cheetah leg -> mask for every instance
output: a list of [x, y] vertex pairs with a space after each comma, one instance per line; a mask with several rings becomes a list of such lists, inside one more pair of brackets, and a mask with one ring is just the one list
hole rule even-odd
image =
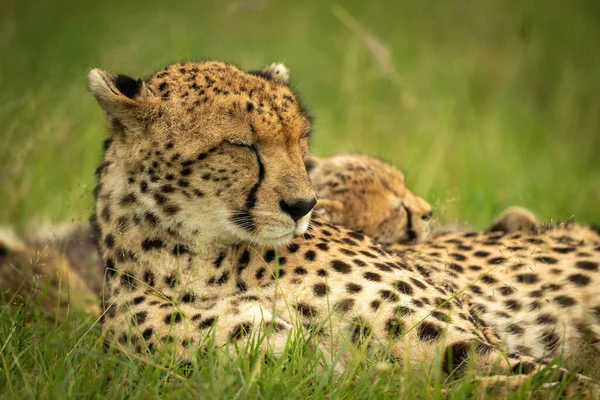
[[[209, 346], [220, 347], [235, 341], [240, 348], [251, 341], [256, 340], [264, 333], [264, 338], [260, 342], [261, 349], [269, 350], [276, 355], [284, 350], [293, 326], [280, 318], [274, 317], [268, 309], [263, 308], [255, 297], [247, 294], [226, 297], [214, 303], [175, 304], [156, 293], [139, 291], [130, 293], [127, 301], [107, 305], [104, 320], [103, 329], [106, 334], [106, 345], [125, 349], [132, 347], [137, 353], [147, 349], [152, 351], [167, 345], [175, 347], [178, 358], [182, 360], [192, 358], [195, 351], [205, 351]], [[234, 349], [230, 346], [230, 353], [235, 356]]]

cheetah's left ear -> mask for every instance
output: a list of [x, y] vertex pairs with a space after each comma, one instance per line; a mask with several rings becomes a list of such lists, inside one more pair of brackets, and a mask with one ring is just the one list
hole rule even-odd
[[117, 75], [110, 72], [97, 69], [92, 69], [88, 75], [88, 87], [107, 116], [120, 119], [123, 122], [133, 122], [148, 111], [149, 101], [153, 96], [142, 80], [137, 80], [124, 75]]
[[249, 71], [250, 74], [260, 76], [276, 82], [281, 84], [288, 85], [289, 83], [289, 77], [290, 73], [287, 67], [281, 63], [274, 63], [260, 70]]

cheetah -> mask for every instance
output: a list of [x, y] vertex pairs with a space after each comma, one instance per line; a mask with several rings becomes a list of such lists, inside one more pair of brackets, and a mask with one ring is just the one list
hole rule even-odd
[[[541, 359], [551, 359], [558, 356], [570, 359], [591, 345], [596, 353], [600, 352], [600, 291], [594, 282], [600, 282], [600, 235], [598, 230], [573, 223], [546, 225], [540, 224], [531, 212], [520, 207], [511, 207], [498, 216], [484, 232], [456, 232], [440, 230], [424, 243], [406, 244], [397, 238], [408, 230], [405, 222], [379, 229], [380, 221], [378, 215], [371, 218], [369, 213], [360, 214], [359, 210], [368, 208], [365, 203], [381, 204], [378, 191], [405, 191], [404, 182], [397, 180], [398, 172], [378, 160], [360, 155], [344, 155], [311, 163], [311, 177], [317, 182], [324, 182], [332, 188], [329, 194], [337, 202], [335, 218], [348, 226], [358, 227], [368, 232], [390, 251], [408, 258], [417, 256], [421, 263], [423, 276], [444, 285], [452, 292], [464, 291], [463, 300], [470, 304], [481, 318], [507, 346], [509, 352], [517, 352]], [[391, 212], [395, 206], [388, 204], [380, 213]], [[376, 188], [372, 188], [373, 175], [377, 175]], [[352, 178], [348, 179], [343, 174], [351, 174]], [[395, 187], [390, 190], [391, 182], [395, 182]]]
[[319, 199], [315, 211], [317, 215], [336, 225], [341, 225], [353, 230], [361, 231], [379, 243], [386, 245], [395, 243], [424, 242], [429, 232], [429, 221], [432, 215], [432, 208], [426, 201], [412, 193], [406, 185], [404, 175], [392, 166], [367, 155], [357, 154], [343, 154], [324, 159], [319, 159], [313, 156], [307, 159], [306, 163], [310, 178]]
[[[89, 88], [105, 114], [109, 133], [95, 191], [95, 211], [92, 220], [107, 278], [103, 301], [103, 326], [107, 348], [152, 351], [172, 344], [181, 360], [208, 346], [246, 345], [258, 333], [265, 335], [259, 346], [281, 355], [290, 334], [310, 335], [317, 349], [332, 358], [346, 342], [386, 353], [414, 369], [441, 354], [443, 372], [448, 374], [459, 373], [469, 359], [480, 372], [536, 371], [541, 365], [533, 358], [517, 352], [504, 355], [501, 341], [487, 328], [474, 309], [423, 273], [423, 264], [445, 269], [445, 261], [416, 253], [392, 254], [367, 236], [310, 216], [317, 201], [305, 167], [311, 123], [306, 111], [287, 84], [287, 75], [246, 72], [222, 62], [176, 63], [143, 81], [93, 68], [88, 77]], [[535, 258], [523, 254], [522, 262], [527, 266], [535, 265]], [[345, 356], [337, 364], [343, 369]]]

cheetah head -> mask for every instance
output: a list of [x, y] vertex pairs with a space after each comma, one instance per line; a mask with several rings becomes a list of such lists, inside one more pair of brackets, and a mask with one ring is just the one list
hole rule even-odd
[[402, 173], [390, 165], [369, 156], [358, 154], [344, 154], [325, 159], [309, 158], [306, 164], [319, 199], [315, 212], [331, 222], [364, 232], [382, 244], [420, 242], [426, 239], [429, 229], [429, 220], [432, 214], [431, 206], [421, 198], [412, 193], [407, 187]]
[[172, 64], [144, 81], [94, 68], [88, 75], [88, 87], [105, 113], [110, 137], [105, 148], [105, 159], [101, 168], [97, 204], [102, 208], [102, 202], [111, 201], [121, 208], [130, 207], [137, 217], [147, 217], [171, 232], [198, 239], [273, 245], [282, 244], [305, 232], [316, 199], [303, 162], [308, 150], [308, 139], [311, 129], [310, 119], [287, 84], [288, 72], [281, 64], [274, 64], [260, 71], [245, 72], [232, 65], [218, 62]]

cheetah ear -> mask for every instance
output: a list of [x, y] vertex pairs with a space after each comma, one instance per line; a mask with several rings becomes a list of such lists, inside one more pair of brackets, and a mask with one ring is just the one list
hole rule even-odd
[[284, 64], [280, 63], [273, 63], [260, 70], [249, 71], [249, 73], [253, 75], [261, 76], [265, 78], [281, 84], [288, 85], [289, 83], [289, 70]]
[[319, 158], [313, 155], [309, 154], [304, 159], [304, 163], [306, 170], [309, 175], [318, 165], [321, 161]]
[[127, 121], [132, 121], [140, 117], [138, 115], [144, 112], [144, 105], [152, 94], [141, 79], [136, 79], [123, 75], [117, 75], [110, 72], [97, 69], [92, 69], [88, 75], [88, 87], [107, 116]]

